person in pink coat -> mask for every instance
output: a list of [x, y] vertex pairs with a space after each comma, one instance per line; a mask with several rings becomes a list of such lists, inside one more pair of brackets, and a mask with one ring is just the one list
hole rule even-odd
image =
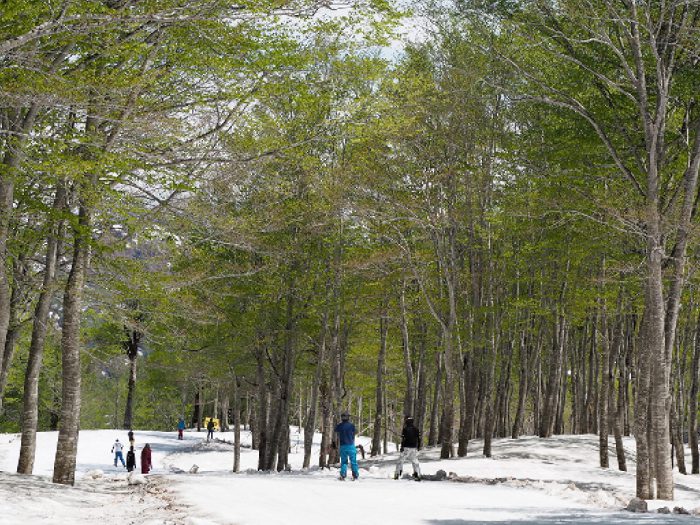
[[141, 456], [141, 470], [142, 474], [148, 474], [152, 468], [151, 451], [150, 444], [146, 443], [142, 451]]

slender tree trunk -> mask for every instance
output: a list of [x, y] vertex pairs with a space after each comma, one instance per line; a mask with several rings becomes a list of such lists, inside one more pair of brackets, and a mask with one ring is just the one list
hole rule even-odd
[[422, 322], [418, 325], [420, 337], [419, 341], [420, 347], [418, 369], [418, 381], [416, 405], [415, 412], [416, 424], [422, 435], [425, 426], [428, 388], [427, 387], [427, 337], [425, 325]]
[[[10, 279], [7, 273], [7, 261], [9, 260], [7, 246], [11, 218], [14, 211], [14, 182], [16, 175], [16, 170], [20, 167], [26, 142], [30, 131], [33, 127], [37, 117], [39, 108], [38, 103], [33, 103], [27, 108], [11, 108], [7, 113], [10, 133], [5, 143], [5, 150], [2, 156], [0, 175], [0, 262], [0, 319], [0, 348], [4, 349], [6, 345], [6, 339], [10, 321], [11, 297]], [[54, 60], [53, 71], [66, 56], [61, 52]], [[0, 356], [0, 371], [10, 366], [5, 361], [4, 351]], [[0, 392], [0, 409], [2, 401], [2, 392]]]
[[[55, 277], [58, 255], [58, 246], [63, 228], [62, 221], [52, 227], [47, 237], [47, 244], [44, 273], [41, 291], [35, 308], [29, 353], [24, 382], [23, 405], [21, 423], [21, 444], [17, 472], [21, 474], [32, 474], [35, 459], [36, 441], [36, 434], [38, 427], [38, 392], [39, 382], [51, 303], [55, 293]], [[60, 213], [65, 208], [66, 192], [64, 184], [60, 183], [57, 187], [53, 205], [53, 210]]]
[[320, 387], [323, 375], [323, 369], [325, 361], [325, 355], [328, 326], [328, 313], [324, 312], [322, 327], [316, 366], [309, 404], [309, 407], [304, 427], [304, 451], [303, 468], [309, 468], [310, 466], [313, 441], [314, 434], [316, 427], [318, 400]]
[[129, 375], [127, 395], [124, 418], [123, 429], [132, 429], [133, 410], [136, 381], [136, 360], [137, 362], [139, 344], [141, 339], [141, 333], [135, 330], [126, 329], [128, 339], [124, 344], [127, 357], [129, 361]]
[[[600, 326], [600, 330], [599, 334], [601, 344], [600, 361], [601, 377], [600, 400], [598, 414], [599, 412], [599, 460], [601, 468], [609, 468], [608, 435], [609, 437], [609, 417], [608, 406], [611, 370], [610, 369], [610, 344], [608, 330], [607, 309], [604, 301], [601, 297]], [[603, 280], [605, 273], [605, 268], [603, 268]]]
[[547, 382], [546, 393], [540, 426], [539, 436], [544, 438], [551, 437], [553, 432], [561, 382], [562, 364], [564, 348], [565, 320], [563, 314], [558, 314], [554, 329], [554, 338], [550, 363], [550, 368]]
[[466, 457], [468, 450], [468, 445], [473, 429], [473, 424], [476, 392], [475, 394], [474, 360], [472, 351], [467, 351], [463, 357], [462, 376], [461, 386], [463, 391], [462, 396], [464, 405], [462, 411], [458, 441], [458, 457]]
[[229, 425], [230, 421], [229, 417], [230, 397], [228, 387], [223, 394], [222, 400], [221, 415], [221, 420], [220, 424], [222, 432], [226, 432], [230, 429]]
[[[521, 332], [519, 349], [520, 363], [520, 372], [518, 392], [518, 399], [516, 413], [511, 435], [513, 439], [517, 439], [523, 431], [523, 425], [525, 413], [525, 408], [528, 390], [529, 386], [528, 381], [530, 373], [529, 369], [528, 350], [529, 339], [527, 329]], [[530, 329], [534, 328], [530, 322]]]
[[414, 416], [414, 397], [415, 389], [414, 372], [412, 364], [410, 343], [407, 314], [405, 302], [405, 295], [406, 283], [404, 279], [402, 286], [400, 297], [401, 319], [401, 326], [404, 366], [406, 377], [406, 389], [404, 399], [403, 412], [404, 416]]
[[685, 462], [685, 454], [681, 428], [681, 421], [679, 417], [677, 417], [675, 403], [673, 403], [671, 411], [671, 438], [675, 451], [679, 474], [687, 474]]
[[240, 386], [237, 376], [234, 373], [233, 382], [233, 415], [234, 437], [234, 453], [233, 472], [240, 472], [240, 460], [241, 438], [241, 409]]
[[26, 255], [27, 254], [23, 253], [13, 261], [13, 283], [11, 293], [9, 321], [0, 369], [0, 414], [2, 414], [3, 408], [3, 399], [9, 372], [14, 356], [20, 329], [20, 310], [25, 287], [26, 287], [25, 281], [27, 272]]
[[384, 413], [384, 404], [383, 395], [384, 387], [385, 365], [387, 342], [388, 322], [386, 309], [387, 307], [386, 300], [382, 298], [382, 304], [380, 314], [380, 346], [377, 364], [376, 381], [376, 394], [375, 416], [371, 449], [371, 456], [378, 456], [381, 452], [382, 430], [382, 421]]
[[693, 353], [692, 362], [690, 371], [691, 381], [688, 409], [689, 419], [688, 424], [689, 444], [692, 460], [692, 474], [700, 474], [700, 451], [698, 445], [698, 424], [697, 420], [698, 404], [698, 389], [700, 366], [700, 313], [695, 325]]
[[428, 446], [434, 447], [438, 441], [438, 420], [440, 396], [440, 386], [442, 382], [442, 362], [441, 353], [437, 351], [436, 355], [435, 378], [435, 382], [433, 386], [433, 396], [431, 406], [430, 422], [428, 440]]

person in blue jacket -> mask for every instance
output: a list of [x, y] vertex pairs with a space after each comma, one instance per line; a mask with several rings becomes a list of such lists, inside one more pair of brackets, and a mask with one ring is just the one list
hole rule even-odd
[[341, 414], [341, 422], [334, 428], [338, 438], [340, 458], [341, 458], [340, 479], [342, 480], [346, 479], [348, 459], [350, 461], [352, 473], [352, 479], [355, 480], [359, 478], [359, 472], [356, 455], [355, 436], [356, 429], [354, 425], [349, 421], [350, 417], [346, 411]]

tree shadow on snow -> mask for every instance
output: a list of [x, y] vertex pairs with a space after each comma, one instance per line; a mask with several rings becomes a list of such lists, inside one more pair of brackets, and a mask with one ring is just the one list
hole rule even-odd
[[640, 524], [657, 525], [682, 524], [689, 523], [695, 519], [691, 516], [646, 514], [622, 513], [618, 514], [552, 514], [537, 516], [532, 516], [522, 519], [494, 521], [451, 519], [424, 520], [425, 525], [483, 525], [487, 523], [491, 525], [588, 525], [596, 524], [613, 525], [625, 525]]

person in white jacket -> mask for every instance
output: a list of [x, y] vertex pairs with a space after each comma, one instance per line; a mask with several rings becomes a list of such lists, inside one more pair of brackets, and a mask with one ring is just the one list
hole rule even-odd
[[117, 438], [112, 448], [112, 451], [115, 455], [114, 460], [114, 464], [115, 468], [119, 459], [121, 462], [122, 466], [126, 466], [122, 451], [123, 451], [123, 445], [119, 441]]

